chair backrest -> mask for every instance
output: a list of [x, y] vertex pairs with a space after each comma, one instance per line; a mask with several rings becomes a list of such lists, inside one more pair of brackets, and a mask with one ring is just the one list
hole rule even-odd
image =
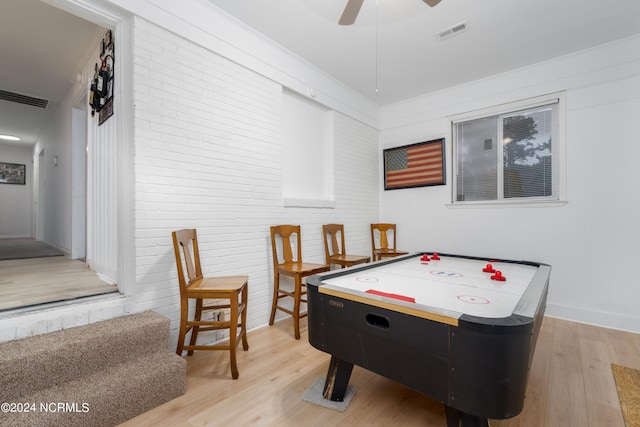
[[[396, 249], [396, 224], [384, 223], [378, 223], [376, 224], [371, 224], [371, 228], [372, 250], [374, 251], [377, 249]], [[388, 234], [390, 231], [392, 234], [392, 246], [389, 245], [389, 238]], [[376, 246], [376, 230], [379, 237], [379, 242]]]
[[202, 273], [199, 254], [196, 229], [183, 229], [172, 232], [173, 242], [179, 281], [181, 293], [186, 290], [187, 286], [196, 280], [202, 278]]
[[[326, 260], [326, 263], [329, 264], [329, 257], [346, 253], [345, 247], [344, 228], [343, 224], [326, 224], [322, 226], [323, 232], [323, 236]], [[338, 238], [340, 239], [340, 243], [338, 242]], [[329, 247], [329, 240], [331, 244]]]
[[[281, 264], [287, 263], [298, 262], [302, 262], [301, 239], [301, 229], [300, 225], [279, 225], [270, 227], [272, 254], [274, 268]], [[293, 234], [295, 239], [296, 249], [294, 258], [294, 252], [291, 241]], [[281, 251], [281, 257], [279, 257], [278, 250], [278, 240], [280, 241], [282, 250]], [[281, 258], [283, 262], [279, 262]]]

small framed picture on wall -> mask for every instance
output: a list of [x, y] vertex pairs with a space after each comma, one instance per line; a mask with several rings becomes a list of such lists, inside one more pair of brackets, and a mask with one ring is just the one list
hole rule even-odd
[[0, 184], [14, 184], [25, 185], [26, 177], [26, 165], [22, 164], [6, 163], [0, 162]]

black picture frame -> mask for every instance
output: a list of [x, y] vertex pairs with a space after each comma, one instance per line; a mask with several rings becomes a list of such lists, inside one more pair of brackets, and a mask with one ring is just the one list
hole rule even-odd
[[407, 188], [446, 185], [445, 154], [445, 137], [441, 138], [383, 150], [384, 172], [384, 190], [390, 190]]
[[9, 184], [26, 185], [26, 164], [19, 164], [0, 162], [0, 184]]

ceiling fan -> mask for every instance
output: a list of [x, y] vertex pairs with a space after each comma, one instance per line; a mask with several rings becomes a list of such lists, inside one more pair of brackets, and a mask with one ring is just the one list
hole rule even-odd
[[[357, 16], [364, 0], [348, 0], [347, 4], [339, 21], [339, 25], [351, 25], [354, 23]], [[426, 4], [432, 7], [436, 6], [441, 0], [423, 0]]]

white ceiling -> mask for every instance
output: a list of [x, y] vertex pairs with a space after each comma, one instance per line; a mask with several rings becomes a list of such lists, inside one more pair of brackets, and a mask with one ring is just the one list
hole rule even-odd
[[0, 100], [0, 134], [9, 134], [22, 137], [20, 144], [32, 145], [36, 142], [38, 134], [76, 80], [76, 70], [91, 49], [97, 48], [96, 44], [105, 30], [89, 22], [50, 6], [38, 0], [0, 0], [0, 90], [46, 99], [50, 101], [46, 109]]
[[[383, 105], [507, 71], [583, 49], [640, 33], [640, 0], [444, 0], [432, 9], [421, 0], [365, 0], [355, 25], [341, 26], [337, 24], [348, 0], [208, 0], [213, 4], [327, 72], [378, 104]], [[443, 41], [437, 41], [435, 34], [466, 20], [469, 29]]]
[[[377, 0], [365, 0], [354, 26], [340, 26], [336, 24], [348, 0], [208, 0], [213, 4], [326, 72], [380, 105], [384, 105], [499, 73], [640, 33], [640, 0], [444, 0], [434, 8], [427, 7], [422, 0]], [[38, 134], [75, 80], [75, 69], [106, 30], [37, 0], [1, 0], [0, 27], [0, 89], [51, 100], [46, 110], [0, 100], [0, 132], [21, 135], [25, 143], [34, 144]], [[467, 20], [468, 30], [443, 41], [437, 41], [435, 33]]]

